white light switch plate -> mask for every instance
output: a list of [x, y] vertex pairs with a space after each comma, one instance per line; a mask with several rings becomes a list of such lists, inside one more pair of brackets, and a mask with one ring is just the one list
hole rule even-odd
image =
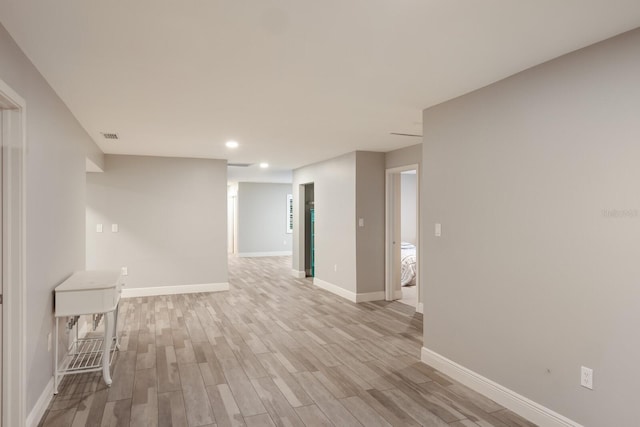
[[128, 268], [126, 267], [122, 267], [121, 269], [121, 273], [123, 276], [127, 276], [128, 274]]
[[434, 234], [436, 237], [440, 237], [441, 235], [441, 225], [440, 223], [436, 223], [435, 225]]
[[359, 218], [358, 223], [359, 227], [364, 227], [364, 218]]
[[101, 224], [97, 224], [96, 227], [96, 232], [98, 233], [102, 233], [103, 231], [103, 225]]
[[593, 370], [590, 368], [582, 366], [581, 369], [581, 386], [582, 386], [589, 389], [593, 389]]
[[111, 226], [112, 232], [116, 233], [114, 232], [118, 232], [118, 224], [112, 224], [112, 228]]

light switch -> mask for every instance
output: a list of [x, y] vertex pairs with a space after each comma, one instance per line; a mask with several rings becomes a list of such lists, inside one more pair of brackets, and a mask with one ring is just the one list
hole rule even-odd
[[441, 235], [441, 224], [439, 223], [435, 223], [435, 227], [434, 234], [436, 237], [440, 237]]
[[359, 227], [364, 227], [364, 218], [359, 218], [358, 223]]
[[116, 233], [117, 231], [118, 233], [118, 224], [112, 224], [112, 228], [111, 226], [112, 232]]
[[103, 225], [101, 224], [97, 224], [96, 227], [96, 232], [98, 233], [102, 233], [103, 231]]

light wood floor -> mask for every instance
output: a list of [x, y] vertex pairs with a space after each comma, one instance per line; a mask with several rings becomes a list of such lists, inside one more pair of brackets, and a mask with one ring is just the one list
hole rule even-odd
[[410, 307], [396, 302], [354, 304], [313, 286], [309, 280], [291, 278], [291, 257], [230, 259], [230, 292], [225, 292], [123, 299], [120, 308], [121, 349], [113, 366], [113, 387], [106, 388], [99, 373], [67, 376], [40, 424], [44, 426], [321, 426], [325, 425], [348, 426], [532, 426], [528, 422], [418, 361], [422, 340], [422, 317]]

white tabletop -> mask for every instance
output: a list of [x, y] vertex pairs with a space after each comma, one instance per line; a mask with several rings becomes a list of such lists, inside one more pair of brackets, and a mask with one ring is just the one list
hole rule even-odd
[[55, 292], [70, 292], [82, 290], [94, 290], [114, 288], [118, 285], [118, 281], [120, 277], [120, 272], [115, 270], [111, 270], [107, 271], [78, 271], [61, 284], [55, 288]]

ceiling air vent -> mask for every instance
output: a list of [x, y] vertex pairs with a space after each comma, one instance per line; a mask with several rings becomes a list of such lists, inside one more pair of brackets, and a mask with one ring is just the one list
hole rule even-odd
[[402, 133], [394, 132], [390, 132], [391, 135], [399, 136], [414, 137], [423, 137], [423, 135], [416, 134]]
[[253, 164], [247, 163], [228, 163], [228, 166], [231, 167], [248, 167], [252, 165]]
[[117, 133], [113, 133], [101, 132], [101, 133], [105, 139], [118, 140], [119, 138]]

